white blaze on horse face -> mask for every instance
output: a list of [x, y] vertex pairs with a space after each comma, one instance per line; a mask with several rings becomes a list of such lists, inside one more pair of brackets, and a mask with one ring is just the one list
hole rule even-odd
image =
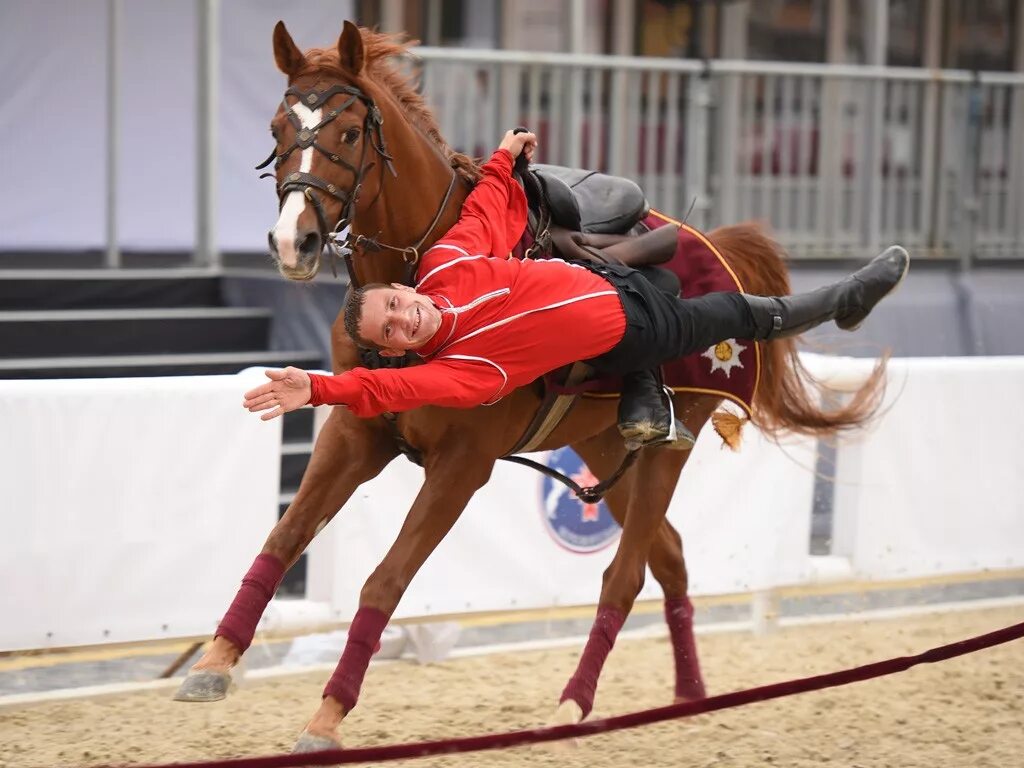
[[[298, 219], [306, 207], [306, 199], [301, 191], [293, 191], [288, 194], [282, 207], [274, 231], [274, 235], [280, 260], [285, 267], [297, 267], [298, 260], [296, 236]], [[300, 103], [296, 103], [291, 107], [305, 129], [313, 130], [318, 124], [321, 116], [321, 109], [310, 110]], [[312, 165], [314, 152], [313, 145], [302, 150], [299, 172], [310, 173]]]

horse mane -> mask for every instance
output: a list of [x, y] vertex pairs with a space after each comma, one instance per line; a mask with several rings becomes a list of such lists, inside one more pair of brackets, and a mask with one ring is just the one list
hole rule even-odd
[[[395, 100], [411, 122], [426, 134], [435, 144], [459, 176], [472, 186], [482, 177], [478, 163], [468, 156], [453, 149], [443, 137], [435, 117], [417, 87], [415, 74], [404, 74], [394, 63], [394, 59], [410, 55], [409, 48], [419, 42], [406, 39], [405, 34], [387, 34], [360, 27], [364, 50], [364, 76], [383, 86], [387, 93]], [[313, 48], [306, 52], [306, 65], [296, 76], [323, 72], [351, 80], [351, 74], [341, 68], [338, 50], [334, 48]]]

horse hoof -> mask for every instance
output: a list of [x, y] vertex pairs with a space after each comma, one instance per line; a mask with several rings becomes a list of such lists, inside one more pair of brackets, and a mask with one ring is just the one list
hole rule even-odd
[[233, 681], [230, 673], [205, 670], [190, 671], [175, 694], [172, 700], [186, 702], [213, 702], [225, 699], [228, 693], [233, 687]]
[[[566, 699], [560, 703], [549, 723], [551, 727], [578, 723], [583, 720], [583, 713], [579, 704], [574, 699]], [[547, 743], [549, 747], [556, 752], [563, 752], [572, 751], [580, 747], [579, 739], [574, 737]]]
[[342, 746], [336, 739], [314, 735], [307, 732], [303, 732], [296, 742], [292, 750], [293, 754], [317, 752], [342, 749]]

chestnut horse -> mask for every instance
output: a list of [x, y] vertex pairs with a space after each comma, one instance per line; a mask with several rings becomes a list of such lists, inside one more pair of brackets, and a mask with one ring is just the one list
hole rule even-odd
[[[335, 48], [300, 52], [280, 21], [273, 37], [276, 63], [289, 80], [289, 93], [272, 121], [281, 209], [270, 243], [281, 274], [293, 280], [310, 280], [319, 267], [326, 237], [344, 225], [376, 242], [356, 252], [350, 266], [359, 284], [407, 280], [408, 263], [456, 222], [461, 205], [479, 174], [475, 163], [447, 146], [431, 113], [411, 83], [394, 66], [392, 58], [407, 52], [400, 40], [346, 24]], [[426, 478], [392, 547], [361, 589], [360, 610], [373, 609], [387, 621], [413, 577], [454, 524], [476, 490], [487, 482], [495, 462], [517, 443], [540, 404], [538, 388], [524, 386], [491, 407], [462, 410], [426, 407], [397, 415], [397, 429], [422, 455]], [[705, 695], [697, 660], [680, 534], [666, 521], [666, 511], [689, 452], [648, 448], [606, 499], [623, 532], [616, 552], [603, 577], [600, 605], [626, 616], [641, 589], [647, 565], [663, 589], [676, 666], [675, 700], [697, 699]], [[391, 427], [383, 417], [361, 420], [342, 407], [334, 408], [321, 431], [297, 496], [267, 538], [261, 554], [289, 567], [360, 486], [377, 475], [400, 453]], [[764, 344], [762, 376], [751, 420], [771, 436], [783, 431], [822, 436], [861, 425], [872, 415], [879, 394], [882, 368], [844, 408], [829, 412], [820, 410], [818, 389], [806, 387], [792, 339]], [[616, 428], [615, 400], [583, 397], [539, 449], [571, 445], [599, 479], [617, 469], [626, 451]], [[229, 613], [249, 623], [247, 639], [234, 642], [220, 632], [183, 685], [178, 697], [192, 701], [223, 697], [229, 670], [242, 654], [277, 583], [266, 583], [250, 573]], [[731, 265], [746, 291], [766, 295], [790, 292], [781, 249], [751, 224], [719, 228], [707, 235]], [[354, 626], [334, 679], [342, 679], [352, 694], [345, 703], [327, 694], [300, 739], [299, 750], [337, 746], [340, 722], [354, 704], [377, 636]], [[600, 669], [619, 629], [598, 621], [555, 716], [557, 722], [579, 721], [591, 709]], [[695, 435], [720, 404], [720, 397], [681, 392], [675, 396], [675, 412]], [[360, 365], [360, 355], [338, 317], [332, 333], [333, 370], [338, 373]]]

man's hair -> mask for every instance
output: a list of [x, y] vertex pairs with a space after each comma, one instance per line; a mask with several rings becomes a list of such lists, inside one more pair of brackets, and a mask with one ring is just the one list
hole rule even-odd
[[345, 330], [357, 345], [368, 349], [380, 351], [382, 347], [362, 336], [359, 331], [359, 327], [362, 317], [362, 311], [368, 291], [391, 287], [383, 283], [370, 283], [360, 288], [350, 287], [346, 297], [343, 310]]

